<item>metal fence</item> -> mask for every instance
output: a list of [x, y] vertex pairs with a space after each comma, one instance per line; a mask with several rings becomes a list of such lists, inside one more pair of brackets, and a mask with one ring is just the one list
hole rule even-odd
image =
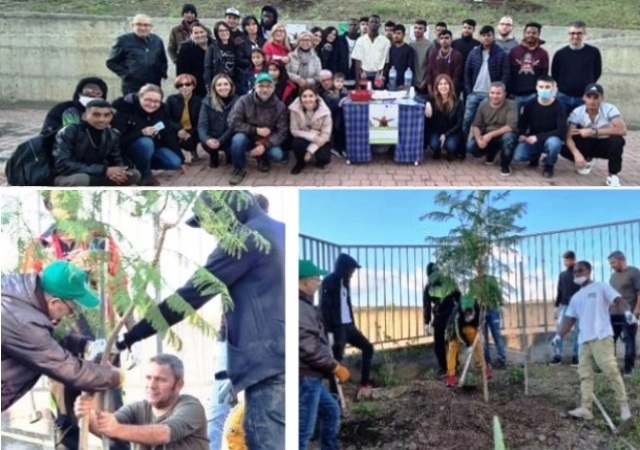
[[[610, 274], [608, 255], [616, 249], [624, 252], [630, 265], [640, 265], [640, 219], [599, 225], [525, 235], [513, 246], [495, 245], [491, 257], [492, 272], [502, 284], [504, 302], [502, 326], [506, 333], [517, 332], [522, 328], [521, 310], [525, 308], [527, 332], [550, 331], [555, 327], [553, 316], [555, 304], [557, 280], [563, 270], [562, 255], [567, 250], [574, 250], [578, 260], [588, 260], [593, 266], [593, 279], [608, 282]], [[351, 282], [352, 303], [358, 327], [374, 343], [414, 341], [423, 337], [422, 295], [427, 279], [425, 271], [427, 263], [435, 260], [437, 247], [426, 245], [340, 245], [300, 234], [299, 239], [300, 258], [313, 260], [320, 268], [331, 271], [338, 254], [346, 253], [354, 257], [362, 267], [354, 276]]]

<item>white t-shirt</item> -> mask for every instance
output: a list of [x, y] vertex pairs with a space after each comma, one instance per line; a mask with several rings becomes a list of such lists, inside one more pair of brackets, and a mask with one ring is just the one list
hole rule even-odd
[[353, 51], [351, 55], [352, 59], [361, 61], [361, 70], [368, 72], [377, 72], [382, 71], [385, 65], [388, 61], [389, 56], [390, 42], [384, 35], [380, 35], [375, 38], [373, 43], [368, 35], [365, 35], [358, 38], [355, 44]]
[[347, 300], [348, 298], [348, 292], [345, 286], [341, 284], [341, 320], [342, 324], [348, 324], [352, 322], [352, 320]]
[[613, 331], [610, 318], [609, 309], [616, 298], [620, 297], [620, 294], [609, 285], [602, 282], [591, 282], [576, 293], [572, 297], [565, 313], [566, 316], [576, 318], [580, 323], [580, 327], [578, 341], [581, 344], [594, 340], [600, 340], [613, 335]]

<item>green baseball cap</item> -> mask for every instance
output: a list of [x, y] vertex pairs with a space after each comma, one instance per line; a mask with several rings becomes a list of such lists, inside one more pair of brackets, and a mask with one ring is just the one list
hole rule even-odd
[[323, 276], [329, 273], [328, 272], [320, 269], [310, 260], [299, 260], [299, 279], [312, 278], [310, 277]]
[[473, 309], [475, 302], [475, 298], [468, 294], [463, 296], [461, 300], [461, 304], [462, 310]]
[[44, 291], [49, 294], [56, 297], [67, 300], [71, 300], [80, 305], [86, 308], [94, 308], [100, 306], [100, 298], [89, 286], [86, 272], [77, 266], [67, 261], [55, 261], [45, 267], [40, 276], [41, 284]]
[[263, 72], [261, 72], [261, 73], [257, 75], [255, 83], [258, 84], [262, 82], [268, 82], [273, 84], [274, 80], [270, 74]]

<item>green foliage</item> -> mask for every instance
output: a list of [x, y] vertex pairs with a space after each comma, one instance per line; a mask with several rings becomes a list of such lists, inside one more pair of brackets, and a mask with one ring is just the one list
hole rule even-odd
[[351, 410], [354, 416], [358, 417], [367, 418], [374, 418], [380, 416], [382, 407], [380, 403], [370, 402], [362, 402], [360, 403], [356, 403]]
[[515, 366], [509, 366], [507, 370], [505, 375], [507, 384], [518, 385], [523, 384], [525, 380], [525, 376], [523, 368]]
[[[419, 220], [430, 220], [454, 224], [446, 236], [428, 237], [427, 241], [438, 246], [436, 254], [438, 268], [444, 273], [456, 279], [462, 286], [477, 277], [484, 279], [484, 277], [499, 270], [503, 273], [509, 273], [509, 267], [500, 261], [500, 256], [511, 248], [519, 239], [518, 235], [524, 231], [524, 227], [516, 225], [516, 220], [526, 213], [526, 204], [520, 202], [501, 207], [497, 206], [508, 198], [509, 192], [497, 192], [485, 190], [475, 191], [441, 191], [436, 195], [435, 202], [441, 209], [424, 214]], [[492, 283], [484, 287], [475, 284], [474, 289], [481, 300], [495, 299], [496, 295], [495, 287]], [[510, 288], [503, 280], [503, 286]]]

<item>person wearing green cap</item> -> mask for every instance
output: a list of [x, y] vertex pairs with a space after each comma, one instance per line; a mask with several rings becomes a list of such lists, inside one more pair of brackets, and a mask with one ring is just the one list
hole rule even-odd
[[[473, 296], [466, 294], [461, 297], [460, 301], [456, 305], [450, 317], [446, 332], [446, 341], [448, 342], [447, 365], [447, 374], [445, 380], [446, 387], [453, 387], [457, 384], [456, 371], [459, 350], [462, 343], [470, 348], [473, 344], [479, 331], [480, 317], [480, 308], [478, 302]], [[491, 370], [485, 363], [481, 347], [478, 343], [473, 349], [473, 352], [476, 364], [481, 373], [486, 371], [486, 376], [490, 379], [492, 375]]]
[[341, 382], [347, 381], [350, 375], [348, 369], [334, 359], [332, 351], [323, 323], [321, 314], [314, 305], [313, 298], [320, 284], [320, 277], [329, 273], [318, 268], [311, 260], [299, 260], [299, 266], [299, 449], [306, 449], [314, 430], [316, 420], [320, 420], [320, 445], [322, 449], [337, 449], [340, 415], [340, 406], [323, 383], [323, 378], [335, 376]]
[[284, 155], [282, 145], [289, 133], [289, 114], [286, 106], [275, 94], [275, 86], [274, 79], [267, 73], [261, 73], [257, 75], [254, 89], [240, 98], [233, 107], [228, 117], [228, 123], [233, 135], [230, 146], [230, 154], [234, 169], [229, 182], [232, 185], [240, 184], [246, 175], [246, 165], [247, 155], [258, 159], [258, 171], [265, 172], [270, 170], [271, 162], [277, 162], [282, 160]]
[[40, 274], [12, 274], [2, 275], [1, 282], [2, 293], [1, 297], [2, 367], [2, 401], [1, 408], [4, 412], [33, 387], [42, 374], [80, 390], [89, 391], [102, 391], [120, 386], [122, 378], [120, 371], [112, 367], [78, 359], [74, 354], [82, 353], [88, 342], [86, 338], [70, 335], [58, 342], [53, 339], [53, 329], [63, 317], [74, 315], [80, 307], [94, 308], [100, 305], [100, 299], [89, 286], [86, 273], [78, 267], [66, 261], [55, 261], [44, 268]]

